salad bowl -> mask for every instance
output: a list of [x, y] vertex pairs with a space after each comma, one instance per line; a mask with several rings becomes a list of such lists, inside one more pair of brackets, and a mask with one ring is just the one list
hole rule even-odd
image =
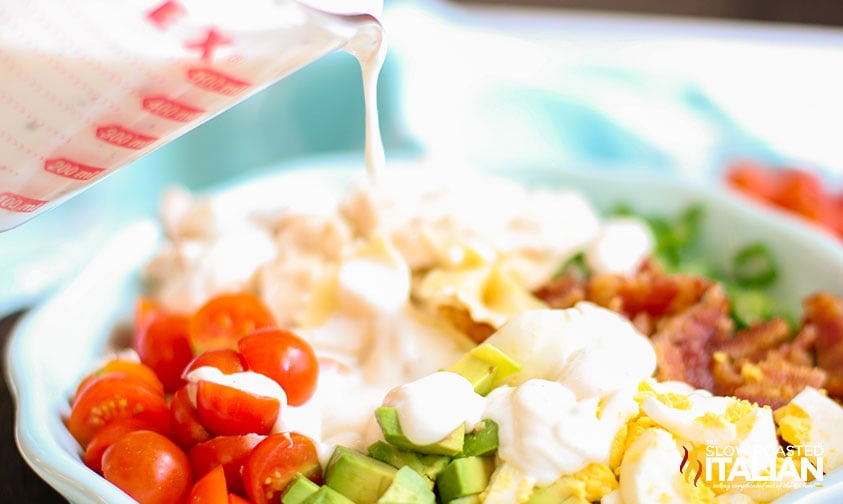
[[[82, 464], [80, 448], [62, 423], [69, 412], [68, 400], [80, 379], [111, 349], [121, 334], [120, 328], [130, 322], [133, 304], [142, 290], [139, 269], [154, 255], [162, 240], [158, 223], [143, 219], [127, 227], [110, 241], [80, 274], [41, 305], [27, 313], [16, 326], [6, 353], [7, 379], [16, 400], [16, 442], [23, 457], [38, 474], [72, 503], [130, 503], [132, 499]], [[764, 242], [779, 263], [779, 276], [769, 294], [790, 312], [799, 313], [802, 298], [820, 289], [843, 296], [843, 246], [830, 237], [809, 228], [796, 219], [757, 207], [719, 187], [687, 183], [668, 177], [655, 177], [633, 172], [578, 169], [544, 166], [497, 173], [529, 186], [564, 187], [580, 190], [598, 209], [606, 211], [621, 203], [645, 214], [674, 215], [693, 204], [703, 207], [705, 217], [700, 230], [703, 257], [714, 267], [725, 268], [736, 250], [749, 242]], [[360, 161], [346, 158], [322, 158], [270, 167], [262, 174], [221, 187], [214, 192], [232, 212], [247, 202], [273, 195], [276, 199], [314, 197], [304, 188], [320, 186], [319, 198], [334, 199], [352, 180], [364, 173]], [[838, 502], [843, 499], [843, 472], [839, 470], [827, 475], [820, 486], [803, 488], [784, 497], [779, 502]], [[386, 170], [403, 170], [421, 161], [391, 162]]]

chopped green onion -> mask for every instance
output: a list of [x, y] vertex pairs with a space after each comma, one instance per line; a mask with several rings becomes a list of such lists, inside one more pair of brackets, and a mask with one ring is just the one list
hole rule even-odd
[[738, 285], [744, 286], [759, 287], [767, 286], [774, 282], [777, 277], [777, 268], [774, 260], [768, 248], [763, 243], [753, 243], [743, 248], [737, 252], [733, 260], [733, 276]]

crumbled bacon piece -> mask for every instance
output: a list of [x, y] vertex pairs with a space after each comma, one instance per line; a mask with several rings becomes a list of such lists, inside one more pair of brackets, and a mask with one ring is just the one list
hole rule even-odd
[[712, 390], [714, 386], [711, 361], [712, 349], [731, 335], [732, 321], [730, 317], [728, 300], [719, 285], [715, 285], [705, 293], [699, 302], [678, 314], [661, 320], [652, 339], [656, 352], [658, 364], [657, 378], [661, 380], [677, 380], [686, 382], [697, 388]]
[[470, 313], [466, 309], [446, 305], [438, 306], [438, 312], [440, 316], [451, 324], [454, 328], [468, 336], [477, 343], [481, 343], [494, 333], [495, 327], [490, 324], [473, 320]]
[[779, 352], [771, 351], [764, 360], [754, 365], [757, 370], [757, 376], [746, 376], [748, 373], [741, 373], [745, 378], [744, 383], [730, 393], [734, 396], [776, 409], [786, 404], [807, 386], [819, 389], [823, 387], [826, 380], [826, 373], [822, 369], [811, 366], [795, 365], [786, 360]]
[[775, 349], [790, 339], [790, 328], [784, 319], [777, 318], [767, 321], [761, 322], [741, 330], [732, 338], [718, 345], [715, 349], [724, 352], [734, 361], [740, 364], [746, 361], [757, 362], [763, 359], [771, 349]]
[[616, 275], [597, 275], [589, 281], [587, 290], [589, 299], [600, 305], [611, 308], [618, 306], [617, 310], [631, 318], [643, 312], [655, 317], [660, 317], [680, 313], [698, 301], [710, 286], [711, 282], [701, 277], [682, 275], [666, 275], [657, 270], [643, 270], [631, 277]]
[[828, 373], [828, 379], [825, 386], [830, 396], [843, 396], [843, 299], [837, 297], [828, 293], [821, 292], [807, 298], [804, 302], [804, 327], [811, 327], [815, 334], [814, 348], [818, 366]]
[[586, 295], [584, 282], [580, 279], [573, 275], [567, 274], [552, 279], [534, 292], [534, 295], [545, 302], [549, 307], [554, 308], [563, 309], [572, 307], [580, 301], [585, 300]]

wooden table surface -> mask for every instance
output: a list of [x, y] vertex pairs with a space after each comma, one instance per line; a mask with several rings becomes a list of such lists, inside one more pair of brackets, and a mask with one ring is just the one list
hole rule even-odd
[[[21, 457], [14, 440], [14, 401], [9, 390], [6, 378], [5, 350], [0, 361], [0, 414], [0, 503], [33, 503], [46, 504], [67, 502], [60, 495], [42, 480], [27, 464]], [[19, 313], [0, 320], [0, 348], [5, 349], [11, 330], [21, 314]]]

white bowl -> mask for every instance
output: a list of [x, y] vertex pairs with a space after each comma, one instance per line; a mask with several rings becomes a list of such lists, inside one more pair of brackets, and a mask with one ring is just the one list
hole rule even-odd
[[[80, 449], [60, 419], [70, 411], [67, 401], [79, 380], [101, 356], [117, 325], [130, 320], [133, 303], [140, 291], [138, 270], [158, 247], [159, 235], [157, 224], [144, 220], [125, 229], [69, 284], [23, 318], [14, 330], [6, 355], [9, 382], [17, 403], [15, 436], [20, 452], [36, 472], [72, 503], [132, 503], [124, 493], [87, 468], [80, 459]], [[780, 263], [780, 276], [773, 294], [790, 309], [799, 313], [801, 299], [816, 290], [827, 290], [843, 296], [843, 247], [839, 242], [813, 231], [792, 218], [758, 208], [718, 188], [691, 185], [667, 178], [644, 177], [638, 174], [589, 170], [570, 171], [547, 168], [511, 172], [506, 175], [529, 184], [578, 187], [600, 209], [622, 201], [641, 211], [672, 215], [693, 203], [700, 203], [707, 209], [702, 233], [706, 254], [715, 265], [724, 265], [741, 244], [763, 239]], [[239, 205], [268, 193], [280, 198], [312, 194], [313, 186], [326, 195], [342, 189], [351, 178], [361, 175], [360, 161], [330, 159], [274, 168], [269, 175], [223, 188], [222, 193], [230, 205]], [[843, 502], [843, 470], [825, 476], [822, 488], [804, 488], [787, 496], [779, 502]]]

